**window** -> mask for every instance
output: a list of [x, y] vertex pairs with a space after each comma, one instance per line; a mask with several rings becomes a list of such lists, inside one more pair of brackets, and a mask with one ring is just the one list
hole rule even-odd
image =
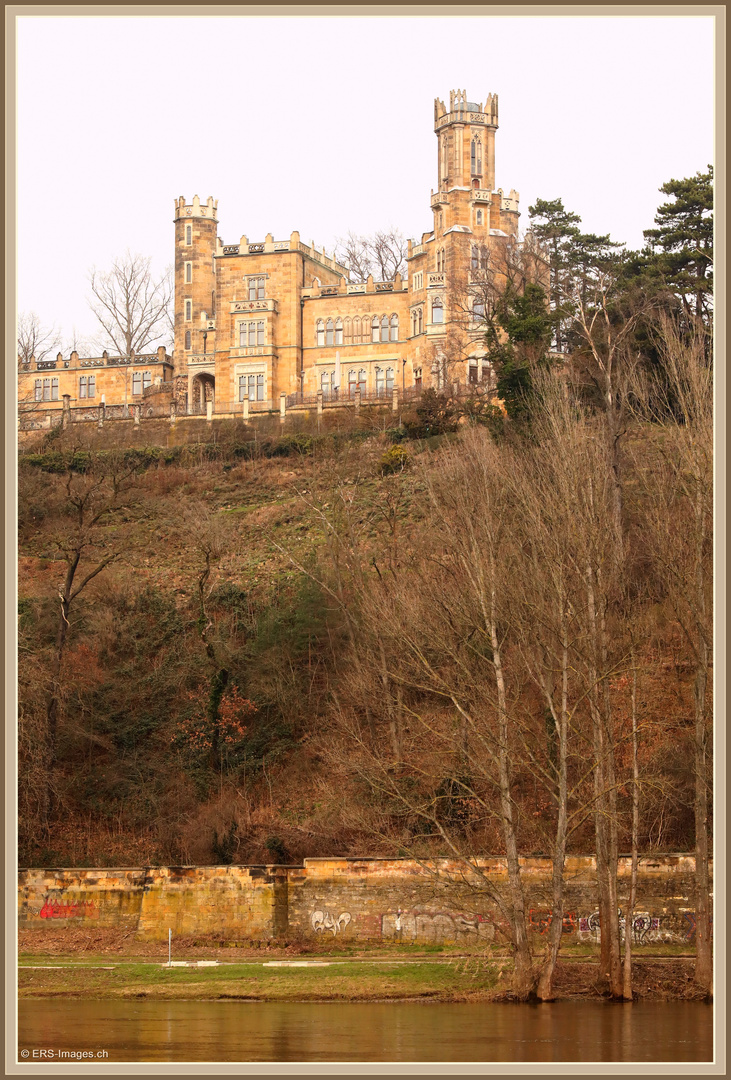
[[246, 337], [247, 323], [239, 323], [239, 347], [242, 348], [246, 346]]
[[185, 262], [185, 283], [192, 283], [192, 262]]
[[42, 400], [42, 379], [35, 379], [35, 392], [34, 397], [36, 401]]
[[412, 336], [416, 336], [418, 331], [417, 332], [418, 321], [417, 312], [413, 310], [412, 317]]
[[257, 345], [264, 345], [265, 341], [265, 325], [264, 321], [259, 321], [257, 324]]
[[215, 289], [211, 294], [211, 316], [215, 318]]
[[185, 337], [185, 350], [191, 350], [191, 332], [186, 330]]
[[470, 384], [478, 384], [478, 370], [476, 361], [471, 361], [469, 367], [468, 380]]
[[132, 395], [138, 395], [142, 393], [142, 377], [140, 372], [134, 372], [132, 379]]
[[95, 397], [95, 375], [89, 375], [88, 380], [88, 398]]
[[248, 324], [248, 347], [256, 347], [256, 323], [252, 322]]
[[484, 321], [485, 317], [485, 308], [484, 299], [480, 297], [476, 297], [473, 302], [473, 316], [476, 321]]
[[443, 248], [437, 251], [437, 272], [443, 272], [445, 269], [445, 249]]
[[334, 343], [334, 325], [332, 319], [328, 319], [326, 325], [326, 345], [331, 347]]
[[361, 339], [361, 322], [360, 317], [355, 316], [353, 320], [353, 343], [360, 343]]
[[53, 377], [51, 381], [51, 400], [59, 400], [59, 382], [58, 377]]
[[192, 321], [192, 300], [185, 300], [185, 321]]
[[414, 385], [421, 388], [422, 382], [422, 368], [420, 367], [415, 369], [414, 370]]
[[381, 331], [380, 340], [383, 342], [387, 342], [389, 339], [389, 319], [387, 315], [383, 315], [381, 321]]
[[192, 245], [192, 225], [187, 225], [186, 228], [186, 245]]
[[398, 341], [399, 321], [397, 314], [392, 314], [390, 321], [390, 341]]
[[152, 376], [150, 371], [144, 371], [142, 379], [143, 390], [150, 386], [152, 382]]
[[380, 326], [378, 317], [374, 316], [372, 320], [371, 327], [371, 341], [375, 343], [379, 342], [379, 326]]
[[239, 376], [239, 396], [238, 400], [260, 401], [264, 401], [265, 377], [264, 373]]
[[357, 374], [355, 370], [351, 370], [348, 374], [348, 386], [349, 396], [352, 397], [354, 396], [358, 385], [357, 380]]
[[87, 395], [87, 376], [81, 376], [79, 380], [79, 398], [85, 398]]
[[442, 324], [444, 320], [443, 317], [443, 304], [441, 298], [437, 297], [432, 301], [432, 324]]
[[393, 393], [394, 383], [394, 369], [390, 367], [386, 369], [385, 378], [386, 376], [386, 393]]
[[330, 386], [331, 372], [321, 372], [321, 391], [324, 398], [328, 398], [330, 395]]
[[352, 321], [348, 316], [344, 321], [344, 342], [348, 344], [352, 343], [353, 337]]
[[325, 346], [325, 329], [323, 320], [318, 320], [316, 326], [316, 344], [319, 346]]
[[471, 173], [479, 175], [482, 173], [482, 152], [481, 141], [478, 136], [471, 141]]
[[343, 328], [342, 319], [337, 319], [335, 326], [335, 345], [343, 345]]
[[383, 369], [376, 367], [376, 394], [379, 396], [385, 394], [385, 381]]
[[249, 301], [265, 298], [265, 277], [260, 277], [258, 278], [250, 278], [248, 284], [248, 297]]
[[471, 269], [478, 269], [479, 265], [479, 256], [478, 249], [476, 245], [472, 245], [471, 252]]
[[477, 224], [482, 224], [483, 222], [483, 213], [481, 209], [478, 209], [476, 215], [476, 220]]
[[43, 378], [43, 400], [46, 401], [51, 400], [51, 393], [50, 378]]
[[366, 391], [367, 385], [367, 374], [365, 369], [360, 369], [358, 373], [358, 381], [357, 385], [363, 395]]
[[423, 272], [419, 272], [414, 275], [414, 290], [420, 290], [423, 286]]
[[419, 308], [418, 311], [418, 332], [420, 335], [423, 331], [423, 309]]

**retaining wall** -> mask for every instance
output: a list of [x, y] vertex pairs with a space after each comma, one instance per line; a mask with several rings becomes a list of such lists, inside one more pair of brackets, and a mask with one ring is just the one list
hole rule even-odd
[[[410, 859], [305, 859], [302, 866], [232, 866], [111, 869], [24, 869], [19, 872], [18, 909], [20, 925], [52, 926], [93, 919], [100, 926], [129, 928], [141, 939], [163, 940], [171, 928], [175, 936], [219, 935], [225, 938], [251, 940], [312, 939], [325, 934], [347, 940], [474, 944], [500, 939], [506, 926], [507, 875], [503, 859], [480, 859], [481, 877], [468, 878], [458, 863], [443, 859], [421, 864]], [[641, 858], [637, 900], [632, 921], [633, 941], [640, 947], [658, 942], [689, 943], [695, 938], [694, 856], [682, 854]], [[566, 892], [562, 930], [573, 941], [598, 941], [599, 927], [594, 857], [572, 856], [565, 861]], [[528, 858], [521, 860], [527, 898], [529, 931], [543, 936], [551, 922], [551, 859]], [[619, 905], [626, 904], [629, 887], [630, 860], [622, 858], [619, 870]]]

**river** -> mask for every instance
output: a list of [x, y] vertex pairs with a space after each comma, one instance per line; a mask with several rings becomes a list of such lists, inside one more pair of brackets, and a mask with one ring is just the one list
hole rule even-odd
[[705, 1003], [642, 1002], [629, 1005], [579, 1001], [537, 1005], [481, 1004], [236, 1002], [232, 1001], [154, 1001], [23, 999], [19, 1003], [19, 1050], [29, 1050], [47, 1048], [68, 1051], [106, 1051], [108, 1061], [283, 1062], [391, 1061], [396, 1062], [700, 1062], [713, 1060], [713, 1009]]

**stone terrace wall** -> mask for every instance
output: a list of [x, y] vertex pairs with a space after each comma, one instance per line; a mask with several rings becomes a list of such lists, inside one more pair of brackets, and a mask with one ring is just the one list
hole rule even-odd
[[[19, 873], [19, 924], [45, 926], [91, 919], [101, 925], [133, 929], [139, 939], [163, 940], [170, 927], [177, 936], [214, 934], [236, 939], [261, 940], [292, 938], [307, 940], [329, 935], [344, 940], [479, 944], [501, 939], [505, 924], [501, 910], [506, 896], [507, 878], [503, 859], [479, 860], [489, 887], [474, 888], [456, 863], [441, 859], [424, 866], [409, 859], [306, 859], [301, 866], [254, 866], [170, 867], [123, 869], [24, 869]], [[660, 942], [689, 943], [695, 936], [693, 855], [644, 856], [640, 864], [637, 901], [632, 922], [633, 941], [639, 946]], [[599, 939], [594, 857], [567, 858], [564, 932], [569, 940], [591, 942]], [[537, 936], [544, 935], [551, 921], [550, 888], [551, 860], [547, 858], [522, 859], [530, 931]], [[626, 904], [629, 887], [629, 859], [620, 860], [620, 905]]]

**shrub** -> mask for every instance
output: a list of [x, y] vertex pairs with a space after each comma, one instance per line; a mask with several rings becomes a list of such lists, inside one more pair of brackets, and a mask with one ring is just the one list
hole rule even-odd
[[392, 445], [382, 456], [380, 460], [380, 470], [382, 475], [389, 475], [402, 472], [409, 462], [409, 456], [406, 450], [400, 445]]

